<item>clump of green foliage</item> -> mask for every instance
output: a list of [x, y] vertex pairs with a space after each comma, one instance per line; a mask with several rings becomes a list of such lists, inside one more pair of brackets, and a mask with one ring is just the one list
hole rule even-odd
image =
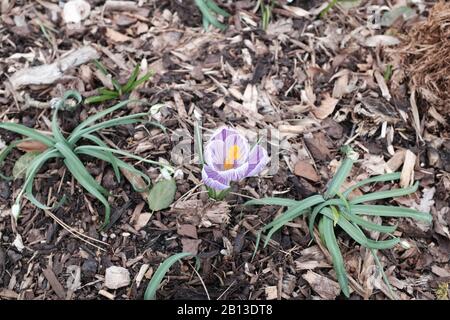
[[149, 80], [149, 79], [154, 73], [150, 71], [140, 78], [138, 79], [140, 64], [136, 65], [130, 77], [125, 84], [121, 85], [108, 71], [100, 62], [96, 60], [94, 62], [99, 70], [106, 76], [111, 77], [111, 81], [114, 88], [114, 90], [110, 90], [104, 87], [98, 89], [99, 95], [88, 97], [85, 101], [86, 104], [90, 104], [97, 103], [124, 98], [136, 88], [143, 83]]
[[[267, 232], [264, 245], [265, 247], [275, 232], [297, 217], [306, 216], [309, 221], [309, 230], [312, 238], [316, 240], [314, 234], [315, 221], [319, 218], [318, 229], [321, 240], [330, 253], [339, 284], [344, 295], [349, 297], [348, 279], [343, 259], [336, 236], [335, 230], [337, 226], [344, 231], [359, 244], [370, 249], [386, 283], [390, 287], [389, 283], [376, 254], [376, 250], [392, 248], [401, 241], [392, 234], [398, 226], [384, 225], [379, 225], [361, 216], [397, 217], [404, 217], [431, 222], [431, 214], [424, 212], [420, 212], [412, 209], [392, 206], [367, 204], [363, 203], [384, 199], [408, 195], [415, 192], [418, 188], [418, 182], [410, 187], [370, 193], [355, 197], [350, 200], [348, 196], [355, 189], [370, 183], [385, 182], [400, 179], [400, 172], [391, 173], [369, 178], [358, 182], [341, 193], [339, 191], [350, 172], [352, 167], [358, 156], [349, 146], [343, 146], [345, 156], [333, 179], [331, 180], [325, 193], [312, 196], [300, 201], [281, 198], [267, 198], [248, 201], [245, 205], [275, 205], [284, 206], [288, 208], [284, 213], [262, 228], [257, 240], [255, 251], [256, 252], [262, 234]], [[368, 238], [362, 229], [384, 233], [390, 239], [377, 241]]]
[[259, 0], [257, 5], [260, 9], [261, 13], [261, 26], [263, 30], [267, 30], [267, 29], [272, 17], [272, 12], [274, 7], [276, 3], [276, 0], [269, 0], [269, 3], [266, 4], [264, 0]]
[[227, 28], [227, 26], [218, 21], [214, 14], [219, 15], [225, 17], [229, 17], [230, 15], [228, 12], [221, 8], [212, 0], [195, 0], [195, 3], [201, 12], [203, 21], [203, 26], [205, 30], [208, 30], [210, 24], [223, 31]]
[[[109, 147], [94, 133], [106, 128], [137, 123], [150, 123], [161, 127], [160, 125], [149, 121], [149, 112], [139, 113], [116, 118], [100, 122], [98, 120], [127, 105], [128, 101], [121, 102], [109, 108], [89, 117], [80, 124], [65, 138], [58, 123], [58, 111], [65, 108], [67, 100], [76, 100], [77, 104], [81, 103], [82, 99], [79, 93], [74, 91], [69, 91], [56, 103], [51, 122], [52, 135], [48, 136], [26, 126], [14, 123], [0, 123], [0, 128], [5, 129], [28, 137], [14, 142], [0, 153], [0, 163], [4, 160], [13, 147], [22, 141], [28, 140], [37, 141], [45, 145], [47, 149], [32, 159], [25, 173], [25, 182], [17, 197], [12, 209], [13, 214], [17, 219], [20, 213], [22, 196], [24, 196], [37, 207], [44, 210], [53, 209], [37, 200], [33, 194], [33, 180], [40, 169], [49, 159], [62, 158], [65, 165], [77, 182], [87, 191], [102, 203], [105, 208], [105, 218], [101, 229], [109, 224], [111, 210], [108, 201], [109, 192], [96, 181], [83, 164], [79, 156], [84, 155], [107, 162], [112, 165], [116, 178], [120, 183], [121, 177], [120, 170], [125, 170], [128, 174], [143, 180], [146, 185], [131, 183], [135, 191], [140, 192], [148, 191], [152, 182], [148, 176], [131, 165], [119, 159], [115, 154], [138, 160], [143, 162], [165, 167], [172, 170], [168, 165], [139, 157], [130, 153], [117, 149]], [[65, 199], [63, 198], [56, 206], [61, 205]], [[80, 142], [88, 142], [91, 144], [81, 144]]]

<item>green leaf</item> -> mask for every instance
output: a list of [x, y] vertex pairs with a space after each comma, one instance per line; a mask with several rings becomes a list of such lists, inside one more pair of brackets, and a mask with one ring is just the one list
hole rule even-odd
[[139, 73], [140, 66], [141, 65], [137, 64], [132, 73], [126, 84], [123, 86], [122, 87], [122, 91], [125, 93], [127, 93], [131, 88], [133, 84], [136, 80]]
[[149, 191], [148, 201], [150, 209], [154, 211], [158, 211], [169, 207], [173, 203], [176, 191], [176, 184], [174, 178], [169, 180], [163, 180], [155, 184], [153, 188]]
[[85, 101], [86, 104], [90, 104], [103, 102], [115, 99], [119, 96], [117, 95], [97, 95], [99, 96], [94, 96], [86, 98]]
[[13, 169], [13, 172], [12, 172], [14, 179], [17, 179], [25, 177], [25, 172], [26, 174], [27, 169], [38, 155], [41, 153], [39, 152], [28, 152], [24, 154], [15, 162]]
[[208, 22], [216, 27], [221, 30], [225, 30], [226, 26], [218, 21], [212, 14], [212, 13], [205, 0], [195, 0], [195, 2], [197, 6], [201, 12], [203, 16]]
[[342, 291], [347, 298], [351, 295], [349, 291], [347, 273], [346, 273], [344, 261], [338, 245], [334, 231], [333, 223], [332, 219], [326, 218], [328, 217], [323, 217], [321, 220], [322, 223], [319, 224], [319, 230], [324, 239], [325, 246], [326, 246], [332, 258], [334, 269], [336, 273], [337, 279], [340, 285]]
[[352, 212], [356, 214], [360, 214], [374, 216], [397, 217], [413, 218], [418, 220], [425, 221], [430, 223], [432, 221], [432, 217], [429, 213], [425, 212], [421, 212], [413, 209], [400, 207], [391, 206], [375, 205], [352, 205]]
[[309, 231], [312, 239], [314, 239], [314, 224], [318, 214], [321, 212], [321, 209], [327, 206], [334, 205], [339, 205], [341, 206], [345, 204], [339, 199], [330, 199], [314, 207], [308, 221]]
[[255, 199], [248, 201], [244, 204], [245, 206], [252, 205], [274, 205], [291, 207], [300, 204], [300, 201], [298, 201], [286, 198], [268, 197], [267, 198], [257, 199]]
[[350, 172], [354, 162], [357, 158], [357, 153], [354, 152], [349, 146], [345, 146], [344, 150], [345, 156], [340, 167], [338, 168], [336, 173], [332, 179], [324, 195], [324, 199], [329, 199], [334, 197], [345, 180]]
[[366, 202], [371, 201], [379, 200], [388, 198], [392, 198], [407, 195], [416, 192], [418, 188], [419, 182], [416, 182], [414, 185], [406, 188], [393, 189], [386, 191], [375, 192], [356, 197], [354, 199], [350, 200], [350, 204], [352, 204], [352, 205]]
[[156, 292], [160, 285], [165, 275], [172, 265], [178, 261], [184, 258], [193, 255], [190, 253], [179, 253], [170, 257], [163, 262], [158, 268], [149, 283], [145, 292], [144, 296], [144, 300], [155, 300]]
[[53, 146], [55, 142], [53, 138], [44, 135], [40, 133], [35, 130], [19, 124], [11, 123], [0, 123], [0, 128], [8, 130], [28, 137], [34, 140], [39, 140], [37, 141], [41, 142], [49, 147]]
[[399, 180], [402, 173], [398, 172], [393, 172], [395, 173], [390, 173], [373, 177], [365, 179], [351, 186], [345, 190], [342, 194], [343, 196], [347, 198], [350, 193], [357, 188], [370, 183], [379, 182], [383, 182], [395, 180]]

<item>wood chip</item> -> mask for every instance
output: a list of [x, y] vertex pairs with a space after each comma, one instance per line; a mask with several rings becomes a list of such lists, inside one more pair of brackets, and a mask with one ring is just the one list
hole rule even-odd
[[130, 274], [128, 270], [122, 267], [114, 266], [112, 266], [106, 269], [105, 278], [105, 286], [110, 289], [116, 289], [127, 286], [129, 285], [131, 281], [130, 278]]
[[97, 50], [90, 46], [86, 46], [70, 52], [66, 54], [52, 64], [43, 65], [34, 67], [26, 68], [18, 71], [11, 76], [10, 81], [13, 87], [16, 89], [23, 86], [32, 85], [51, 84], [60, 79], [64, 74], [68, 70], [100, 57]]
[[45, 268], [47, 269], [43, 269], [43, 273], [45, 277], [56, 294], [60, 299], [64, 299], [66, 295], [65, 291], [62, 285], [58, 280], [52, 269], [49, 267]]
[[115, 299], [115, 295], [107, 291], [102, 289], [103, 290], [101, 290], [98, 292], [100, 296], [101, 295], [111, 300], [114, 300]]
[[334, 300], [340, 292], [340, 287], [338, 283], [328, 278], [318, 274], [312, 271], [308, 271], [307, 273], [302, 276], [310, 285], [315, 292], [322, 298], [328, 300]]
[[409, 150], [406, 150], [404, 164], [403, 162], [403, 167], [401, 172], [400, 185], [402, 187], [407, 187], [411, 185], [414, 181], [414, 168], [416, 160], [416, 155]]
[[278, 295], [278, 291], [277, 286], [267, 286], [265, 289], [266, 299], [269, 300], [273, 300], [277, 299]]

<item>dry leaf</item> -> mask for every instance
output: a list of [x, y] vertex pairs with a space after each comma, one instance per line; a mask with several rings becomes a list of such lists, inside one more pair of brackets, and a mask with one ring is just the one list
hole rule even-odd
[[41, 142], [34, 140], [30, 140], [32, 141], [25, 141], [21, 142], [15, 146], [20, 150], [21, 150], [25, 152], [42, 152], [46, 150], [47, 150], [48, 147], [44, 144]]
[[328, 93], [326, 93], [324, 99], [323, 98], [319, 107], [315, 107], [312, 109], [312, 113], [319, 119], [324, 119], [328, 117], [334, 110], [339, 100], [334, 98]]
[[315, 182], [319, 182], [320, 178], [317, 173], [313, 166], [312, 166], [308, 160], [299, 160], [295, 165], [294, 169], [294, 173], [298, 176], [300, 176]]
[[196, 227], [192, 225], [188, 224], [182, 224], [177, 226], [177, 232], [180, 236], [184, 236], [196, 239], [198, 238], [197, 231]]
[[107, 28], [106, 31], [106, 36], [112, 40], [112, 41], [120, 43], [122, 42], [126, 42], [131, 40], [133, 39], [125, 35], [110, 28]]
[[181, 239], [182, 247], [182, 252], [189, 253], [190, 253], [195, 256], [198, 254], [198, 248], [202, 240], [191, 239], [187, 238], [183, 238]]

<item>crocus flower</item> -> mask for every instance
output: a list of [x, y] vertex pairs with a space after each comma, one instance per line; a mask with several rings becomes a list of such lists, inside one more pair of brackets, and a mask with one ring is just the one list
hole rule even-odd
[[262, 171], [269, 160], [267, 152], [263, 147], [256, 145], [251, 149], [246, 138], [233, 129], [224, 127], [217, 130], [212, 136], [206, 146], [204, 152], [204, 164], [202, 172], [202, 179], [205, 184], [212, 189], [220, 191], [228, 189], [231, 181], [239, 181], [247, 177], [256, 175]]

